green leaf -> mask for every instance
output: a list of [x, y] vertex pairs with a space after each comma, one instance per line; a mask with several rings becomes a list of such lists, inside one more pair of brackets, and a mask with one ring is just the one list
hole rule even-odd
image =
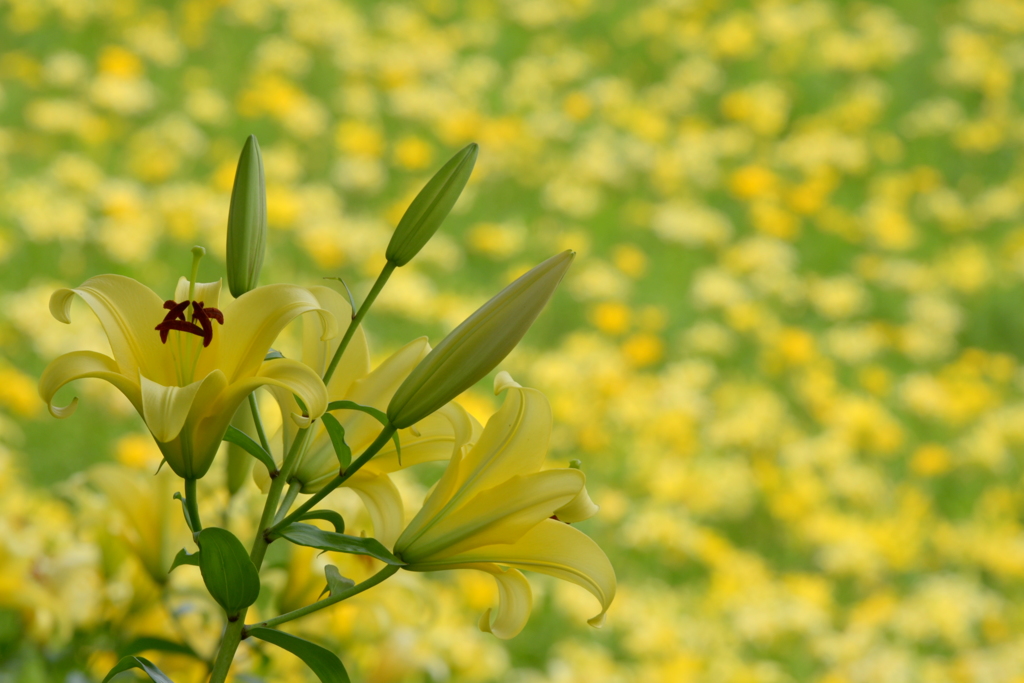
[[181, 549], [176, 555], [168, 572], [169, 573], [179, 566], [186, 565], [200, 566], [199, 552], [190, 554], [185, 549]]
[[[337, 400], [329, 403], [327, 411], [340, 410], [353, 410], [365, 413], [376, 419], [382, 426], [387, 427], [391, 425], [386, 414], [382, 411], [371, 406], [364, 405], [348, 400]], [[401, 465], [401, 450], [400, 441], [397, 430], [392, 437], [396, 447], [397, 457], [399, 465]], [[326, 417], [327, 413], [323, 416]]]
[[150, 679], [156, 683], [173, 683], [173, 681], [151, 662], [143, 657], [131, 656], [125, 656], [108, 672], [102, 683], [106, 683], [118, 674], [134, 668], [142, 669]]
[[201, 658], [189, 645], [155, 637], [140, 637], [133, 640], [123, 647], [119, 649], [118, 654], [123, 657], [150, 650], [174, 653], [188, 655], [200, 659]]
[[351, 462], [351, 450], [345, 440], [345, 433], [344, 428], [333, 415], [326, 413], [322, 416], [323, 423], [329, 435], [340, 465], [343, 469], [349, 466]]
[[181, 504], [184, 518], [189, 529], [194, 533], [194, 526], [183, 495], [179, 492], [175, 492], [172, 497], [173, 499], [178, 500]]
[[271, 455], [258, 443], [242, 431], [233, 426], [229, 426], [223, 440], [236, 445], [255, 457], [263, 463], [271, 474], [277, 473], [278, 469]]
[[334, 654], [321, 646], [288, 633], [265, 627], [255, 627], [248, 630], [249, 635], [277, 646], [295, 655], [305, 663], [323, 683], [349, 683], [350, 679], [340, 659]]
[[345, 532], [345, 523], [343, 517], [338, 513], [332, 510], [313, 510], [303, 514], [298, 518], [299, 520], [310, 519], [318, 519], [330, 522], [335, 528], [335, 532], [340, 534]]
[[329, 592], [332, 597], [355, 586], [355, 582], [352, 579], [342, 576], [336, 566], [328, 564], [325, 568], [325, 574], [327, 585], [323, 592], [319, 595], [322, 597], [324, 593]]
[[259, 594], [260, 584], [258, 572], [241, 542], [227, 530], [215, 527], [208, 527], [197, 534], [197, 542], [200, 548], [199, 563], [204, 582], [211, 595], [224, 609], [230, 620], [237, 618], [241, 611], [255, 602]]
[[271, 348], [265, 356], [264, 361], [266, 361], [285, 358], [282, 352]]
[[380, 560], [390, 565], [400, 566], [405, 564], [389, 551], [376, 539], [359, 537], [322, 530], [312, 525], [300, 523], [291, 523], [275, 533], [275, 537], [282, 537], [295, 544], [330, 551], [352, 554], [367, 555]]

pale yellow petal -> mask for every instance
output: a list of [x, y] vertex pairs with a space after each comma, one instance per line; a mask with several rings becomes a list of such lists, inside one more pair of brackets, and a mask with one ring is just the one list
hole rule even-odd
[[[207, 283], [197, 282], [191, 300], [203, 303], [207, 307], [218, 308], [222, 286], [222, 280]], [[189, 298], [190, 281], [185, 277], [180, 277], [176, 287], [174, 298], [175, 302], [181, 302]]]
[[545, 520], [524, 535], [515, 543], [480, 547], [435, 563], [424, 563], [416, 567], [420, 572], [454, 568], [471, 564], [491, 562], [524, 570], [540, 572], [582, 586], [597, 598], [602, 610], [587, 622], [594, 626], [600, 626], [616, 592], [616, 579], [614, 570], [606, 555], [592, 539], [570, 525], [553, 520]]
[[164, 318], [163, 300], [151, 290], [133, 279], [118, 275], [101, 275], [89, 279], [77, 288], [56, 290], [50, 300], [50, 311], [57, 320], [70, 324], [70, 306], [75, 293], [81, 297], [97, 316], [109, 341], [113, 356], [122, 375], [133, 378], [138, 376], [139, 372], [159, 383], [172, 384], [174, 374], [170, 353], [160, 340], [160, 334], [154, 329]]
[[536, 389], [509, 388], [501, 409], [490, 418], [475, 444], [463, 460], [453, 496], [453, 504], [460, 504], [483, 490], [493, 487], [516, 475], [539, 471], [547, 452], [552, 423], [551, 409], [546, 397]]
[[[354, 382], [344, 398], [360, 404], [384, 410], [394, 393], [408, 375], [431, 349], [425, 336], [410, 342], [390, 356], [369, 374]], [[368, 445], [380, 431], [382, 425], [373, 418], [362, 413], [351, 411], [339, 411], [336, 415], [345, 428], [351, 446], [355, 449]]]
[[[319, 317], [309, 316], [304, 317], [302, 361], [311, 367], [314, 371], [323, 376], [343, 337], [343, 331], [348, 325], [352, 315], [350, 304], [340, 293], [327, 287], [315, 286], [308, 289], [319, 302], [321, 307], [333, 315], [339, 327], [339, 334], [325, 341], [323, 338], [326, 331]], [[355, 331], [332, 376], [328, 389], [330, 400], [337, 400], [345, 397], [352, 382], [365, 376], [370, 372], [370, 361], [368, 348], [364, 332], [360, 325]]]
[[598, 512], [599, 508], [592, 500], [589, 495], [585, 486], [584, 486], [573, 500], [564, 506], [556, 510], [554, 514], [558, 520], [567, 523], [576, 523], [590, 518]]
[[266, 354], [285, 326], [301, 314], [314, 312], [321, 317], [325, 336], [329, 338], [337, 335], [337, 323], [333, 315], [322, 309], [318, 300], [307, 289], [287, 284], [275, 284], [257, 288], [230, 302], [222, 309], [224, 325], [215, 327], [212, 344], [202, 354], [199, 361], [200, 375], [217, 367], [224, 371], [230, 383], [255, 375], [262, 365]]
[[400, 493], [387, 474], [374, 474], [361, 469], [344, 484], [357, 493], [367, 509], [373, 525], [373, 536], [390, 549], [401, 532], [404, 522], [404, 509]]
[[501, 371], [495, 376], [494, 383], [494, 394], [497, 395], [506, 390], [512, 388], [522, 388], [522, 385], [515, 381], [507, 371]]
[[[307, 407], [311, 419], [319, 418], [327, 409], [327, 394], [321, 378], [305, 365], [297, 361], [289, 359], [274, 359], [263, 363], [255, 376], [243, 379], [232, 384], [223, 392], [210, 412], [223, 418], [226, 425], [240, 403], [253, 391], [263, 386], [275, 387], [284, 390], [289, 395], [297, 395]], [[290, 404], [297, 408], [297, 403]], [[297, 417], [293, 412], [292, 417]]]
[[581, 471], [571, 469], [556, 469], [512, 478], [490, 489], [482, 491], [460, 507], [444, 509], [417, 534], [404, 534], [395, 548], [409, 564], [438, 561], [483, 546], [514, 543], [536, 525], [551, 517], [554, 512], [575, 498], [584, 485], [585, 478]]
[[365, 467], [376, 472], [391, 472], [420, 463], [449, 459], [454, 451], [461, 449], [473, 436], [475, 420], [458, 404], [450, 403], [410, 428], [399, 430], [401, 449], [401, 463], [394, 442], [389, 442]]
[[215, 372], [200, 380], [183, 387], [163, 385], [152, 381], [144, 376], [140, 377], [141, 383], [142, 409], [143, 418], [158, 442], [170, 442], [178, 436], [194, 407], [199, 415], [206, 411], [203, 402], [195, 403], [202, 390], [208, 400], [213, 400], [226, 385], [222, 372]]
[[418, 538], [429, 525], [433, 523], [455, 493], [460, 479], [462, 462], [470, 447], [465, 445], [461, 450], [453, 452], [452, 456], [444, 472], [428, 493], [421, 508], [403, 532], [396, 544], [395, 549], [405, 548]]
[[131, 401], [138, 411], [142, 414], [142, 403], [139, 385], [134, 381], [122, 375], [116, 362], [108, 356], [90, 351], [77, 351], [60, 356], [52, 361], [43, 372], [39, 384], [40, 397], [46, 402], [51, 415], [59, 418], [68, 417], [74, 412], [78, 402], [77, 396], [65, 407], [54, 406], [52, 402], [55, 395], [63, 386], [76, 379], [89, 378], [103, 379], [114, 385]]
[[488, 609], [480, 619], [479, 626], [482, 631], [491, 633], [501, 639], [509, 639], [519, 634], [526, 625], [532, 610], [532, 590], [526, 577], [516, 569], [507, 568], [503, 569], [495, 566], [492, 571], [488, 571], [495, 579], [498, 587], [499, 601], [497, 613], [492, 616], [492, 609]]

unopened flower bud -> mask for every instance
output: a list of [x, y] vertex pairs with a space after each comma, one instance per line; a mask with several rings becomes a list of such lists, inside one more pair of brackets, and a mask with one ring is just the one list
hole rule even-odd
[[258, 286], [259, 277], [264, 258], [267, 229], [267, 219], [264, 172], [260, 149], [255, 136], [249, 135], [240, 156], [234, 181], [229, 211], [227, 237], [227, 279], [231, 294], [236, 298]]
[[400, 267], [409, 262], [429, 240], [449, 213], [461, 194], [473, 170], [478, 152], [478, 144], [470, 143], [451, 158], [431, 179], [414, 199], [398, 224], [386, 250], [386, 258], [392, 265]]
[[513, 282], [475, 312], [446, 337], [420, 362], [395, 393], [387, 409], [387, 417], [395, 428], [406, 428], [434, 412], [482, 378], [507, 356], [522, 338], [548, 301], [573, 260], [575, 252], [565, 251], [543, 262]]

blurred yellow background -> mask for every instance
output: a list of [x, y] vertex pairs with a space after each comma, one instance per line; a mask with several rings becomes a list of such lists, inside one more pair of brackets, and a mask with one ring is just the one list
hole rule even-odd
[[[200, 278], [221, 278], [228, 196], [244, 136], [255, 132], [264, 150], [271, 235], [263, 282], [321, 283], [322, 276], [342, 276], [360, 296], [379, 270], [390, 231], [431, 172], [469, 140], [482, 146], [475, 174], [456, 210], [421, 256], [394, 276], [366, 324], [378, 357], [421, 333], [436, 341], [486, 298], [532, 264], [565, 247], [580, 253], [560, 293], [503, 369], [549, 395], [556, 415], [551, 460], [581, 459], [600, 515], [581, 526], [609, 552], [621, 585], [603, 631], [585, 626], [594, 606], [580, 589], [534, 576], [536, 610], [524, 633], [506, 644], [476, 630], [477, 616], [495, 600], [489, 578], [404, 576], [322, 617], [306, 632], [340, 652], [355, 680], [373, 682], [1019, 683], [1024, 680], [1024, 536], [1019, 523], [1024, 432], [1024, 169], [1021, 164], [1024, 3], [1018, 0], [752, 1], [433, 0], [421, 3], [326, 0], [0, 0], [0, 682], [98, 680], [133, 638], [175, 638], [175, 628], [216, 637], [208, 615], [189, 603], [195, 575], [165, 586], [147, 574], [181, 533], [179, 513], [153, 493], [154, 448], [132, 408], [101, 383], [80, 382], [78, 414], [56, 423], [35, 395], [38, 373], [54, 355], [104, 341], [83, 309], [69, 329], [48, 317], [48, 294], [102, 272], [123, 272], [168, 295], [198, 242], [211, 250]], [[276, 559], [280, 603], [299, 605], [323, 587], [311, 552]], [[309, 675], [293, 657], [250, 649], [240, 664], [255, 680], [286, 681]], [[201, 675], [180, 655], [152, 655], [179, 682]], [[463, 401], [482, 420], [497, 404], [485, 381]], [[434, 471], [405, 480], [403, 494], [420, 501]], [[336, 502], [359, 520], [358, 502]], [[169, 594], [177, 612], [160, 611]]]

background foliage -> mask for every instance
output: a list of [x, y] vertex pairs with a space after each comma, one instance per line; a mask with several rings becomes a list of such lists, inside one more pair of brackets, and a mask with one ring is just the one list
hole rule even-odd
[[[1024, 400], [1022, 288], [1024, 269], [1021, 79], [1024, 61], [1024, 3], [1017, 0], [757, 1], [432, 0], [420, 3], [313, 0], [0, 0], [0, 681], [90, 680], [136, 637], [217, 634], [185, 576], [163, 586], [146, 573], [181, 526], [177, 511], [154, 504], [153, 449], [135, 413], [110, 390], [84, 381], [80, 412], [59, 424], [47, 415], [34, 392], [39, 370], [59, 352], [103, 341], [83, 310], [69, 330], [46, 315], [49, 292], [101, 272], [124, 272], [168, 294], [197, 242], [222, 255], [230, 185], [244, 135], [258, 134], [266, 163], [271, 246], [263, 280], [313, 284], [338, 274], [363, 293], [380, 266], [390, 230], [431, 171], [469, 140], [482, 145], [476, 173], [456, 211], [421, 257], [395, 275], [367, 323], [378, 356], [425, 331], [434, 341], [524, 268], [565, 247], [580, 253], [563, 290], [504, 368], [550, 397], [556, 412], [552, 462], [581, 458], [601, 514], [583, 526], [610, 552], [621, 589], [602, 632], [584, 626], [593, 604], [573, 587], [537, 580], [535, 615], [522, 635], [505, 644], [475, 631], [476, 616], [494, 600], [486, 578], [401, 576], [309, 626], [311, 637], [335, 644], [359, 681], [633, 681], [1006, 682], [1024, 680], [1024, 539], [1020, 526]], [[276, 558], [277, 600], [296, 606], [323, 588], [318, 559], [297, 553]], [[276, 682], [304, 675], [297, 661], [252, 649], [239, 666]], [[181, 682], [202, 676], [184, 657], [153, 657]], [[463, 401], [482, 420], [496, 404], [483, 384]], [[422, 499], [427, 474], [402, 483], [411, 502]], [[113, 490], [94, 483], [115, 470], [124, 482]], [[339, 494], [336, 505], [358, 518], [358, 503]], [[220, 263], [207, 259], [201, 277], [220, 277]], [[252, 485], [233, 506], [256, 500]]]

